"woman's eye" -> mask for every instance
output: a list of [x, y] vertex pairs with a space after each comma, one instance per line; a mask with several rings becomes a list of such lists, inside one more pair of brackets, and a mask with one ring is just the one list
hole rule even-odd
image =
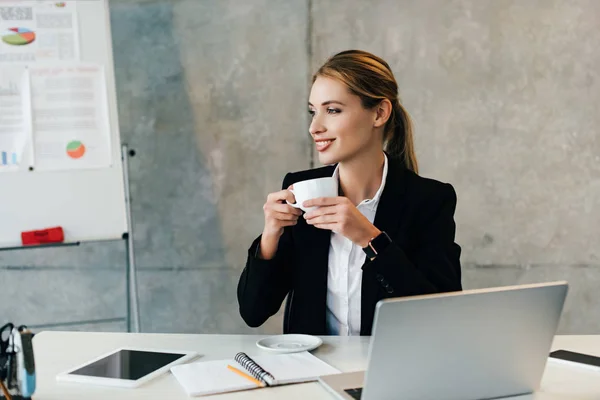
[[328, 108], [327, 111], [328, 114], [337, 114], [341, 112], [341, 110], [340, 109], [332, 108]]
[[309, 108], [308, 112], [310, 115], [314, 117], [315, 113], [315, 111], [310, 109]]

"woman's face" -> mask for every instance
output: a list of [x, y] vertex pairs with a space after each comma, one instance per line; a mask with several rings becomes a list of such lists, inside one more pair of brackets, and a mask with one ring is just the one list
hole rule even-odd
[[351, 159], [361, 152], [374, 146], [381, 148], [381, 140], [375, 132], [377, 113], [376, 109], [370, 110], [364, 108], [359, 97], [351, 93], [345, 84], [335, 79], [324, 77], [318, 77], [313, 84], [310, 94], [308, 107], [312, 118], [309, 131], [314, 141], [320, 162], [325, 165], [346, 161]]

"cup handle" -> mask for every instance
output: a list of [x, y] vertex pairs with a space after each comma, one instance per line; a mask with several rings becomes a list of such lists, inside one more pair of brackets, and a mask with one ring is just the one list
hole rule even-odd
[[[298, 203], [290, 203], [290, 202], [286, 200], [286, 203], [291, 206], [295, 208], [301, 209], [301, 205]], [[288, 189], [291, 193], [295, 195], [293, 189]]]

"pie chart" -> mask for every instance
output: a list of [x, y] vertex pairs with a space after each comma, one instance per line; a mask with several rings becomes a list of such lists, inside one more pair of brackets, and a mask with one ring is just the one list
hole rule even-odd
[[7, 44], [17, 46], [27, 45], [33, 42], [36, 38], [36, 33], [26, 28], [10, 28], [2, 34], [2, 41]]
[[74, 141], [68, 142], [67, 149], [67, 154], [70, 158], [74, 159], [78, 159], [82, 157], [85, 153], [85, 146], [79, 141]]

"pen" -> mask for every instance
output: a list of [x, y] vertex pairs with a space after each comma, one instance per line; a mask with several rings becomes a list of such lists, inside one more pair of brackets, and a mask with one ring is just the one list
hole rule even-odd
[[14, 347], [19, 349], [16, 356], [17, 360], [16, 364], [17, 370], [17, 379], [20, 392], [23, 398], [31, 398], [35, 392], [36, 384], [35, 364], [32, 343], [33, 334], [24, 326], [13, 329]]
[[7, 400], [12, 400], [12, 398], [6, 387], [4, 385], [2, 381], [0, 381], [0, 388], [4, 396]]
[[227, 368], [237, 374], [251, 381], [260, 387], [264, 387], [266, 385], [253, 377], [249, 375], [230, 365], [227, 365]]

